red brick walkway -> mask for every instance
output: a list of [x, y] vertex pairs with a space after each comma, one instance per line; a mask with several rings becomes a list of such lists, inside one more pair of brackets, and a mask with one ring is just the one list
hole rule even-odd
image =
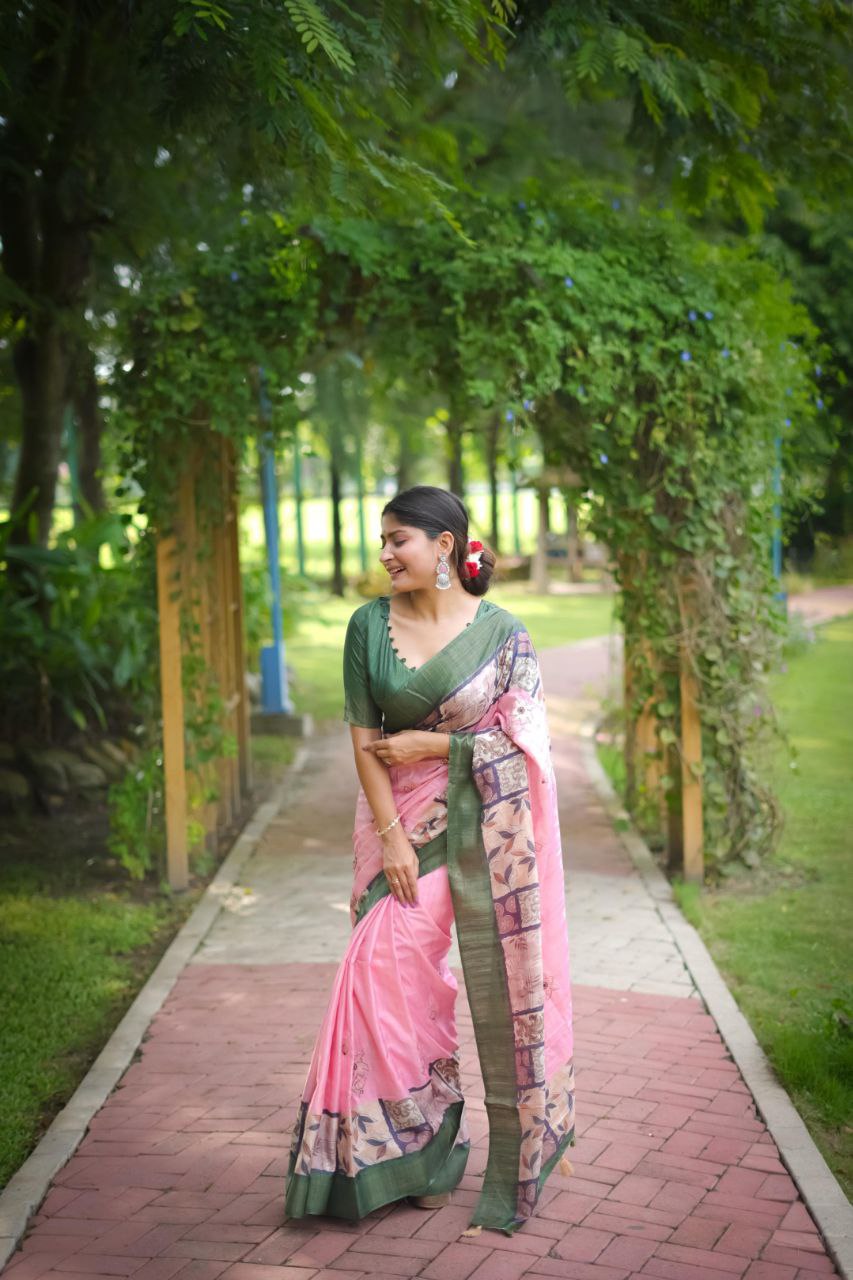
[[[318, 1217], [283, 1223], [283, 1195], [291, 1128], [336, 963], [307, 963], [305, 931], [288, 945], [284, 903], [304, 913], [287, 868], [317, 867], [317, 891], [328, 955], [342, 955], [348, 930], [349, 844], [355, 788], [349, 743], [342, 734], [316, 744], [295, 803], [268, 831], [248, 873], [259, 894], [255, 914], [222, 916], [154, 1019], [136, 1060], [95, 1118], [73, 1157], [61, 1170], [3, 1275], [11, 1280], [113, 1276], [147, 1280], [319, 1280], [420, 1276], [433, 1280], [514, 1280], [521, 1276], [598, 1280], [656, 1277], [671, 1280], [813, 1280], [838, 1275], [732, 1060], [654, 909], [585, 772], [577, 734], [559, 729], [598, 696], [608, 667], [606, 647], [589, 644], [539, 655], [557, 730], [552, 737], [568, 869], [575, 1003], [578, 1138], [571, 1177], [551, 1174], [534, 1217], [512, 1238], [493, 1231], [463, 1238], [486, 1163], [486, 1130], [477, 1057], [462, 981], [457, 1011], [473, 1145], [465, 1177], [447, 1208], [427, 1212], [402, 1204], [383, 1207], [356, 1225]], [[317, 840], [316, 815], [323, 801], [324, 840]], [[851, 607], [853, 590], [831, 608]], [[340, 867], [341, 881], [328, 879], [331, 866]]]
[[815, 1280], [837, 1274], [718, 1033], [699, 1000], [577, 986], [578, 1133], [572, 1177], [551, 1174], [534, 1218], [512, 1238], [493, 1231], [463, 1238], [487, 1158], [482, 1088], [467, 1005], [461, 987], [458, 1014], [473, 1144], [465, 1177], [450, 1206], [429, 1213], [406, 1205], [386, 1206], [356, 1225], [319, 1217], [283, 1222], [283, 1189], [290, 1135], [311, 1047], [335, 965], [189, 965], [151, 1026], [140, 1055], [95, 1119], [74, 1157], [63, 1169], [4, 1274], [11, 1280], [132, 1275], [137, 1280], [317, 1280], [420, 1276], [434, 1280], [512, 1280], [524, 1276], [554, 1276], [569, 1280], [625, 1280], [629, 1277], [661, 1277], [667, 1280]]

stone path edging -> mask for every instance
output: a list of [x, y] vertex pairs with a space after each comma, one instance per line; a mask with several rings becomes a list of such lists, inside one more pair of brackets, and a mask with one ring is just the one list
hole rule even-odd
[[853, 1207], [815, 1144], [807, 1128], [781, 1084], [747, 1020], [734, 999], [698, 931], [687, 921], [674, 899], [671, 886], [644, 841], [631, 824], [595, 751], [595, 735], [604, 718], [597, 712], [582, 721], [581, 732], [584, 763], [604, 807], [677, 946], [701, 996], [715, 1022], [800, 1193], [814, 1219], [843, 1278], [853, 1280]]
[[130, 1064], [155, 1014], [159, 1011], [182, 971], [219, 914], [223, 897], [237, 882], [240, 872], [293, 790], [292, 783], [308, 759], [308, 749], [301, 745], [271, 797], [257, 807], [190, 914], [173, 939], [65, 1107], [57, 1115], [39, 1142], [0, 1194], [0, 1270], [5, 1266], [26, 1230], [28, 1221], [43, 1199], [55, 1174], [66, 1164], [82, 1140], [91, 1121]]

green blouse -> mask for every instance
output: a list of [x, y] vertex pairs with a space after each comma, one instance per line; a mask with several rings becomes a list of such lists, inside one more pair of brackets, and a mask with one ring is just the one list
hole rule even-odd
[[480, 648], [480, 623], [485, 617], [508, 612], [482, 597], [475, 618], [431, 658], [417, 668], [409, 667], [394, 649], [389, 628], [390, 595], [383, 595], [369, 601], [355, 610], [348, 623], [343, 652], [344, 720], [357, 726], [383, 728], [388, 732], [397, 732], [418, 722], [454, 686], [453, 673], [466, 671], [475, 648]]

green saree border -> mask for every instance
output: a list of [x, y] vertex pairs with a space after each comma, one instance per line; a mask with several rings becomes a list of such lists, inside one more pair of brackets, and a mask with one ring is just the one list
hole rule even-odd
[[[416, 850], [418, 861], [418, 879], [447, 862], [447, 842], [446, 829]], [[359, 899], [359, 904], [355, 914], [355, 924], [359, 923], [369, 910], [385, 897], [390, 895], [390, 888], [384, 871], [380, 871], [369, 883]]]
[[457, 926], [457, 936], [479, 1057], [486, 1083], [486, 1109], [489, 1125], [489, 1152], [482, 1190], [470, 1223], [505, 1230], [516, 1220], [521, 1127], [518, 1111], [512, 1014], [503, 966], [495, 961], [501, 950], [482, 832], [482, 800], [473, 775], [474, 733], [452, 733], [450, 745], [448, 803], [448, 872]]
[[[421, 1149], [361, 1170], [353, 1178], [340, 1173], [313, 1171], [309, 1174], [294, 1174], [297, 1155], [291, 1154], [284, 1208], [287, 1218], [294, 1219], [309, 1215], [328, 1215], [356, 1222], [383, 1205], [411, 1195], [441, 1194], [455, 1190], [464, 1174], [470, 1150], [470, 1141], [456, 1142], [465, 1103], [461, 1100], [449, 1105], [433, 1138]], [[301, 1131], [295, 1148], [301, 1144]]]

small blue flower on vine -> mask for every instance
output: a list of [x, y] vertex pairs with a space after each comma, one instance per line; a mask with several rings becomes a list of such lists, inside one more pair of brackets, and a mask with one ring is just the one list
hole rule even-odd
[[691, 353], [688, 351], [681, 351], [681, 357], [682, 361], [687, 362], [691, 360]]
[[564, 278], [564, 283], [567, 288], [572, 288], [574, 283], [572, 278], [569, 275]]

